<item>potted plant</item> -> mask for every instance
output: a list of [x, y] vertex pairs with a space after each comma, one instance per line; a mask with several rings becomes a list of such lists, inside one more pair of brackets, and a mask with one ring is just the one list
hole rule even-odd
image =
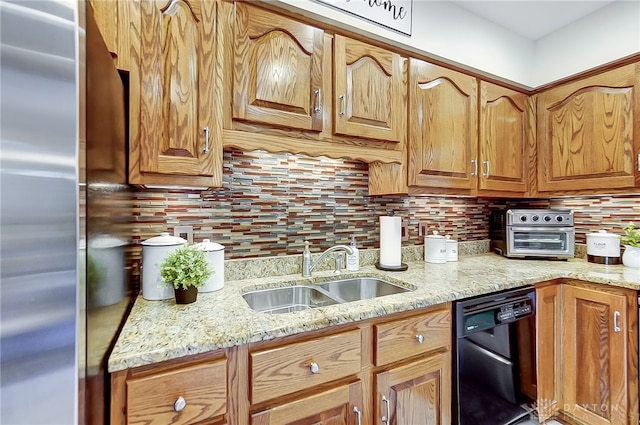
[[627, 227], [624, 228], [625, 234], [621, 238], [621, 243], [626, 247], [622, 257], [623, 264], [628, 267], [636, 268], [640, 268], [640, 228], [636, 228], [634, 224], [630, 223]]
[[160, 273], [162, 278], [167, 285], [173, 286], [175, 294], [176, 303], [181, 304], [188, 304], [196, 301], [198, 290], [212, 274], [213, 270], [209, 265], [205, 252], [192, 245], [185, 245], [170, 253], [162, 263], [160, 267]]

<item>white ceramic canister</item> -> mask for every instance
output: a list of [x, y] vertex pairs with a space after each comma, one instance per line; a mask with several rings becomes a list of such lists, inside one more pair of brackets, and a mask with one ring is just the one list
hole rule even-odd
[[87, 260], [87, 283], [89, 300], [92, 306], [105, 306], [115, 304], [119, 302], [124, 298], [126, 289], [125, 253], [123, 248], [127, 245], [127, 241], [110, 235], [99, 235], [89, 239], [88, 259]]
[[424, 242], [425, 262], [430, 263], [446, 263], [447, 259], [446, 255], [447, 253], [446, 244], [446, 240], [444, 236], [438, 234], [438, 231], [433, 231], [433, 235], [429, 235], [424, 238]]
[[456, 240], [452, 239], [450, 235], [446, 235], [445, 237], [446, 239], [445, 244], [446, 242], [446, 261], [449, 262], [454, 262], [458, 261], [458, 243]]
[[162, 300], [169, 299], [174, 297], [174, 291], [171, 286], [165, 284], [160, 274], [160, 265], [170, 253], [187, 243], [187, 240], [176, 236], [171, 236], [168, 232], [164, 232], [159, 236], [153, 237], [142, 242], [143, 247], [142, 252], [142, 295], [145, 300]]
[[204, 239], [202, 242], [196, 245], [199, 249], [206, 252], [209, 265], [214, 269], [213, 273], [201, 288], [199, 288], [199, 292], [212, 292], [223, 288], [224, 284], [224, 246], [217, 243], [212, 242], [208, 239]]
[[620, 249], [620, 235], [609, 233], [605, 230], [601, 230], [595, 233], [590, 233], [586, 235], [587, 243], [587, 258], [588, 262], [602, 264], [620, 264], [621, 260]]

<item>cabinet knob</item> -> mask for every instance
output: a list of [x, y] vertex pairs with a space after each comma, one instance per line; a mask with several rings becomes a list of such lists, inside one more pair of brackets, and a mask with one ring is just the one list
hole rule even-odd
[[310, 367], [311, 373], [316, 374], [320, 373], [319, 372], [319, 365], [317, 363], [313, 362], [310, 365]]
[[186, 407], [187, 403], [185, 399], [181, 396], [179, 396], [175, 402], [174, 405], [174, 411], [179, 412], [181, 412]]
[[415, 335], [417, 336], [415, 337], [418, 343], [421, 344], [424, 342], [424, 336], [420, 334], [417, 334], [419, 335]]

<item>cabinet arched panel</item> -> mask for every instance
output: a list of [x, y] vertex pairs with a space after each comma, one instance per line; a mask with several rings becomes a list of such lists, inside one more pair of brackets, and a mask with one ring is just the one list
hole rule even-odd
[[323, 44], [323, 31], [318, 29], [244, 3], [236, 3], [234, 59], [233, 119], [269, 124], [289, 128], [318, 131], [322, 130], [322, 66]]
[[[370, 125], [390, 129], [392, 125], [391, 116], [391, 105], [393, 93], [390, 76], [380, 67], [379, 63], [368, 55], [347, 66], [347, 90], [345, 103], [345, 121]], [[374, 87], [376, 92], [371, 93]], [[366, 82], [365, 85], [359, 82]]]
[[412, 185], [448, 189], [458, 189], [473, 190], [476, 181], [473, 172], [472, 160], [476, 159], [477, 145], [477, 86], [476, 79], [417, 59], [410, 59], [410, 131], [408, 184]]
[[636, 161], [640, 148], [640, 64], [631, 64], [610, 71], [548, 90], [538, 95], [537, 115], [538, 137], [538, 191], [564, 191], [633, 188], [636, 183]]
[[528, 95], [482, 81], [481, 85], [480, 104], [480, 129], [479, 188], [486, 190], [507, 191], [524, 194], [528, 190], [529, 133], [529, 116], [533, 114], [529, 110], [530, 104]]

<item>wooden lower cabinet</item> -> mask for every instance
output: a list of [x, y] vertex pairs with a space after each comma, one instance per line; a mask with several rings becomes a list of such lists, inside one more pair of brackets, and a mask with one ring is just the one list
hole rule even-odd
[[374, 423], [382, 423], [400, 425], [448, 425], [451, 421], [451, 352], [444, 352], [435, 354], [422, 360], [416, 361], [381, 372], [376, 375], [376, 389], [375, 410], [377, 417]]
[[286, 403], [255, 413], [251, 415], [251, 425], [278, 425], [295, 424], [334, 425], [350, 425], [362, 423], [363, 405], [363, 390], [361, 381], [350, 384], [342, 385], [335, 388]]
[[569, 281], [565, 284], [546, 287], [538, 290], [538, 404], [541, 411], [541, 419], [546, 419], [558, 414], [572, 422], [594, 425], [634, 425], [638, 423], [638, 389], [637, 306], [636, 291], [620, 288]]
[[111, 425], [153, 424], [264, 425], [365, 425], [377, 423], [385, 416], [389, 425], [449, 425], [451, 420], [451, 303], [410, 311], [339, 326], [231, 348], [210, 353], [112, 373]]

